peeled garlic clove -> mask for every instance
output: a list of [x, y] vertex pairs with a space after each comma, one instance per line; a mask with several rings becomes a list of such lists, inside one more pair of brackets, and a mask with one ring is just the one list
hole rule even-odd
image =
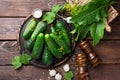
[[67, 72], [71, 69], [70, 68], [69, 64], [65, 64], [63, 67], [64, 71]]
[[38, 9], [33, 10], [32, 14], [34, 18], [38, 19], [42, 17], [42, 10], [37, 8]]
[[62, 80], [62, 75], [59, 73], [57, 73], [55, 77], [55, 80]]
[[49, 73], [50, 76], [52, 77], [56, 75], [56, 70], [50, 70]]

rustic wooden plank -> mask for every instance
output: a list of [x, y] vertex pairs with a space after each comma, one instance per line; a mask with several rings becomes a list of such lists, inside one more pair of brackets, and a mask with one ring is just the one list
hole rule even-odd
[[[0, 18], [0, 40], [16, 40], [17, 39], [17, 35], [20, 27], [21, 27], [21, 25], [25, 18]], [[118, 17], [111, 23], [110, 24], [112, 28], [112, 32], [111, 33], [107, 33], [107, 31], [105, 34], [104, 39], [120, 39], [120, 35], [119, 37], [120, 33], [120, 25], [119, 20], [120, 22], [120, 16]]]
[[[49, 2], [53, 0], [1, 0], [0, 3], [0, 15], [1, 17], [5, 16], [9, 17], [10, 16], [16, 17], [14, 16], [26, 16], [31, 13], [33, 9], [37, 8], [41, 8], [43, 10], [49, 10], [48, 5]], [[120, 1], [118, 0], [115, 1], [118, 2], [114, 5], [115, 7], [118, 11], [119, 12], [120, 12], [120, 8], [119, 4], [120, 6]], [[60, 2], [64, 2], [64, 0], [54, 0], [53, 3], [58, 2], [56, 3]]]
[[12, 66], [0, 66], [0, 80], [32, 80], [32, 68], [34, 67], [30, 66], [28, 66], [21, 68], [23, 69], [18, 70], [14, 70]]
[[116, 80], [120, 80], [120, 75], [119, 77], [120, 71], [120, 64], [111, 64], [109, 65], [102, 65], [95, 69], [92, 68], [88, 71], [90, 71], [90, 80], [114, 80], [112, 79]]
[[120, 39], [120, 35], [119, 37], [120, 33], [120, 25], [119, 20], [120, 22], [120, 16], [117, 16], [116, 19], [115, 19], [110, 23], [111, 29], [112, 27], [111, 33], [107, 32], [105, 32], [104, 40], [105, 39]]
[[[48, 73], [49, 73], [48, 69], [43, 69], [32, 66], [25, 66], [23, 67], [19, 70], [14, 70], [12, 66], [0, 66], [0, 80], [55, 80], [54, 77], [50, 77]], [[95, 68], [89, 67], [88, 69], [89, 73], [89, 77], [90, 79], [88, 80], [113, 80], [113, 76], [114, 78], [114, 80], [119, 80], [120, 78], [119, 73], [120, 75], [120, 64], [109, 64], [105, 65], [101, 65]], [[75, 65], [70, 65], [71, 69], [71, 72], [72, 70], [74, 74], [74, 78], [71, 80], [77, 80], [77, 66]], [[65, 73], [62, 67], [63, 66], [55, 68], [57, 72], [58, 74], [58, 72], [63, 75], [63, 79], [65, 74]]]
[[[120, 64], [109, 64], [107, 65], [101, 65], [95, 68], [90, 67], [88, 68], [89, 74], [89, 80], [114, 80], [112, 79], [116, 80], [120, 80], [120, 75], [119, 77], [120, 71]], [[74, 69], [73, 68], [77, 68], [72, 66], [72, 70], [72, 72], [73, 70], [75, 75], [74, 80], [77, 80], [77, 71], [78, 70]]]
[[24, 20], [24, 18], [0, 18], [0, 40], [16, 40], [18, 32], [18, 31], [21, 26], [20, 26]]
[[[120, 0], [114, 0], [117, 2], [113, 5], [114, 7], [118, 12], [119, 14], [120, 12], [120, 5], [119, 7], [120, 3]], [[120, 14], [119, 15], [120, 17]]]
[[[99, 55], [102, 60], [104, 64], [115, 63], [120, 63], [120, 53], [119, 55], [120, 49], [120, 41], [101, 41], [99, 45], [94, 48], [95, 52]], [[17, 42], [13, 41], [2, 41], [4, 42], [0, 42], [0, 65], [4, 65], [11, 64], [11, 60], [12, 60], [14, 56], [19, 55], [19, 51], [18, 49]], [[75, 61], [74, 56], [70, 61], [69, 63], [71, 64], [75, 64]], [[78, 53], [81, 51], [77, 48], [75, 52]]]
[[[0, 80], [54, 80], [54, 77], [50, 77], [48, 73], [49, 73], [49, 69], [45, 69], [39, 68], [32, 66], [24, 66], [18, 70], [14, 70], [13, 66], [0, 66]], [[62, 74], [64, 74], [64, 72], [62, 68], [62, 65], [61, 67], [57, 67], [56, 70], [58, 72]]]
[[[6, 16], [4, 17], [8, 16], [6, 17], [13, 16], [13, 17], [20, 16], [27, 16], [27, 15], [32, 13], [33, 9], [38, 8], [42, 9], [43, 10], [49, 10], [48, 5], [49, 2], [52, 1], [52, 0], [1, 0], [0, 3], [0, 15], [1, 17]], [[60, 2], [60, 3], [65, 1], [63, 0], [54, 0], [53, 1], [53, 3], [58, 2], [56, 3]]]
[[2, 41], [4, 42], [0, 42], [0, 65], [1, 65], [11, 64], [11, 62], [14, 57], [14, 56], [19, 55], [19, 53], [18, 46], [16, 41]]
[[99, 45], [98, 43], [98, 46], [94, 47], [94, 51], [99, 55], [103, 62], [104, 63], [120, 63], [120, 57], [119, 59], [120, 53], [119, 55], [120, 49], [120, 41], [116, 41], [112, 40], [114, 41], [101, 41]]

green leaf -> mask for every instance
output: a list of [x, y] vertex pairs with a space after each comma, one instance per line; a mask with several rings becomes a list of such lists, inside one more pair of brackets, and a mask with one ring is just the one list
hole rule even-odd
[[104, 3], [110, 3], [111, 0], [91, 0], [94, 2], [101, 2], [101, 4]]
[[55, 13], [51, 12], [46, 12], [45, 15], [43, 15], [42, 21], [47, 21], [48, 24], [52, 23], [55, 19], [55, 15], [56, 17]]
[[30, 55], [26, 54], [22, 54], [20, 58], [21, 63], [24, 64], [29, 64], [30, 60], [32, 59]]
[[66, 72], [65, 75], [65, 80], [72, 80], [72, 79], [74, 76], [72, 71], [68, 71], [70, 72]]
[[90, 29], [90, 27], [88, 26], [79, 26], [78, 32], [77, 33], [77, 37], [74, 39], [77, 41], [79, 41], [85, 38], [86, 38], [87, 35]]
[[90, 33], [92, 38], [93, 38], [93, 44], [94, 46], [98, 44], [101, 38], [102, 39], [104, 35], [104, 30], [106, 25], [105, 24], [106, 19], [104, 19], [99, 22], [91, 25]]
[[12, 59], [12, 64], [14, 67], [14, 69], [19, 69], [22, 65], [22, 63], [20, 61], [20, 56], [15, 56], [13, 60]]
[[104, 18], [108, 16], [108, 12], [107, 9], [108, 11], [108, 6], [110, 6], [110, 2], [105, 0], [106, 1], [102, 0], [99, 1], [95, 0], [97, 1], [93, 1], [89, 3], [84, 6], [82, 11], [80, 11], [77, 15], [73, 15], [71, 21], [73, 24], [77, 24], [76, 23], [80, 25], [87, 25], [91, 24], [95, 22], [99, 22], [102, 18]]
[[47, 21], [48, 24], [52, 23], [55, 19], [56, 15], [60, 10], [62, 7], [61, 5], [55, 5], [52, 9], [52, 11], [50, 12], [46, 12], [43, 16], [42, 21]]
[[80, 27], [78, 24], [74, 24], [74, 29], [69, 33], [73, 34], [77, 33]]
[[22, 65], [23, 64], [29, 64], [30, 60], [32, 59], [30, 55], [26, 54], [22, 54], [21, 56], [15, 56], [13, 60], [12, 59], [12, 64], [14, 68], [15, 69], [19, 69]]
[[63, 6], [58, 4], [54, 6], [53, 5], [52, 12], [56, 14], [57, 13], [59, 12], [62, 7]]

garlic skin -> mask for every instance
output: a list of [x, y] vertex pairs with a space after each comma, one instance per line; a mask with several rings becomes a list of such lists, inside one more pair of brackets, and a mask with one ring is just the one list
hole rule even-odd
[[42, 17], [42, 10], [37, 8], [38, 9], [33, 10], [32, 14], [34, 18], [38, 19]]
[[56, 75], [56, 70], [52, 69], [54, 70], [50, 70], [49, 73], [49, 75], [52, 77]]
[[71, 69], [70, 68], [69, 64], [65, 64], [63, 67], [64, 71], [67, 72]]
[[62, 75], [59, 73], [57, 73], [55, 77], [55, 80], [62, 80]]

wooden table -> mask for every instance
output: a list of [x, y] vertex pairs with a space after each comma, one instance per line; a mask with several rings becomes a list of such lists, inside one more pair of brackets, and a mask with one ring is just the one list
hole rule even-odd
[[[27, 65], [23, 67], [19, 70], [14, 70], [11, 64], [11, 60], [12, 60], [14, 56], [19, 55], [19, 51], [17, 43], [17, 37], [18, 31], [22, 22], [24, 21], [25, 17], [31, 13], [33, 9], [37, 8], [41, 8], [43, 10], [49, 10], [48, 6], [47, 5], [50, 0], [1, 0], [0, 3], [0, 80], [54, 80], [54, 79], [49, 77], [48, 72], [48, 70], [35, 67], [32, 65]], [[119, 16], [110, 24], [112, 27], [112, 33], [105, 33], [105, 36], [98, 46], [94, 47], [94, 49], [98, 55], [99, 55], [102, 60], [102, 65], [98, 67], [93, 69], [90, 65], [88, 65], [90, 80], [120, 80], [120, 16]], [[73, 56], [73, 58], [70, 61], [66, 62], [70, 64], [71, 68], [71, 69], [74, 73], [74, 75], [75, 75], [73, 80], [77, 80], [77, 73], [75, 61]], [[114, 6], [120, 14], [120, 0], [115, 0], [118, 2]], [[61, 65], [60, 67], [56, 68], [57, 71], [64, 75], [64, 72]], [[63, 2], [63, 0], [54, 0], [57, 2]], [[77, 51], [79, 52], [80, 51], [76, 49], [76, 51]]]

